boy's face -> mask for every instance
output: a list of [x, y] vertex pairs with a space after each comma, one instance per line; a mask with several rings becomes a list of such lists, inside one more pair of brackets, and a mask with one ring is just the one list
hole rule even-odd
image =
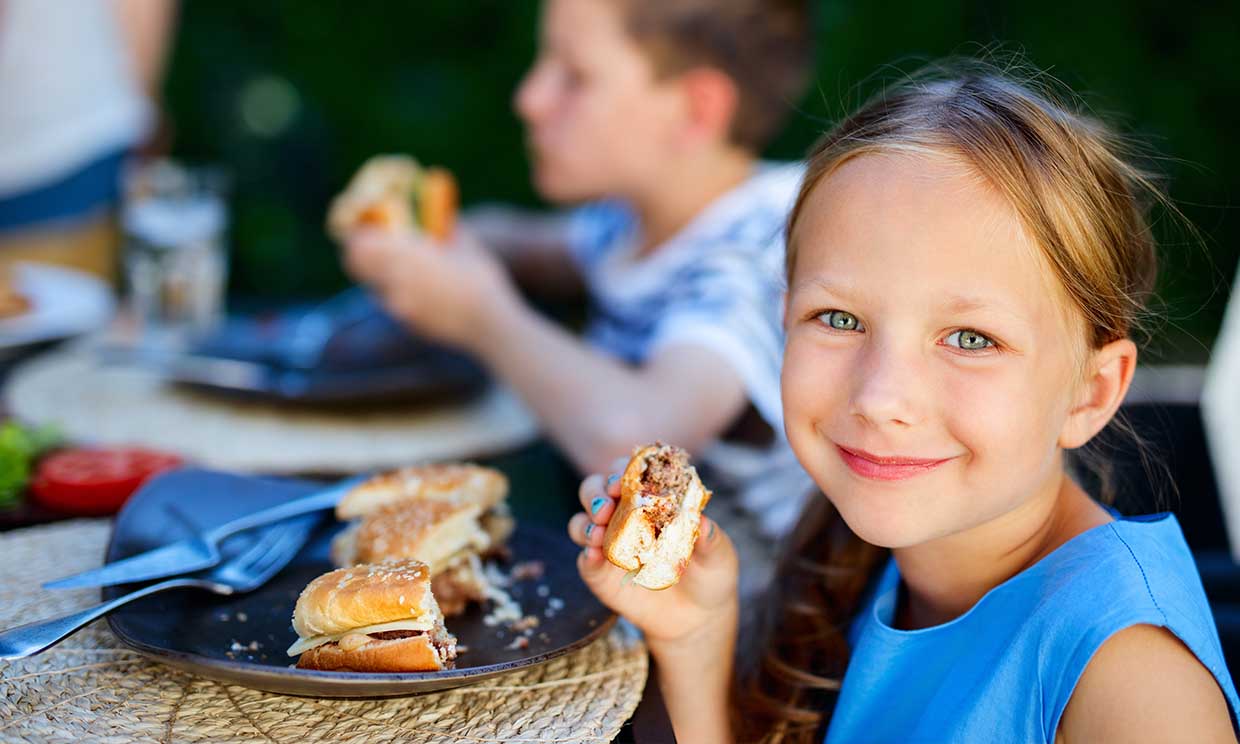
[[613, 196], [632, 196], [661, 178], [670, 153], [674, 152], [685, 118], [684, 101], [673, 80], [657, 81], [650, 61], [626, 32], [616, 0], [548, 0], [544, 7], [539, 56], [517, 90], [514, 106], [526, 125], [535, 188], [549, 201], [570, 202]]
[[1073, 406], [1085, 348], [1084, 328], [1016, 214], [998, 193], [960, 164], [937, 158], [864, 154], [843, 164], [810, 191], [792, 238], [796, 253], [787, 305], [787, 338], [782, 384], [786, 431], [798, 458], [858, 535], [873, 544], [898, 548], [921, 544], [994, 522], [1059, 487], [1061, 432]]

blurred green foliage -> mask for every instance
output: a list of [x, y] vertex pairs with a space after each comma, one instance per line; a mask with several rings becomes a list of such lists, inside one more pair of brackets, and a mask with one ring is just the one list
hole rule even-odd
[[30, 427], [11, 419], [0, 424], [0, 510], [19, 504], [28, 484], [35, 459], [51, 448], [58, 445], [63, 438], [59, 431], [52, 427]]
[[[306, 2], [297, 0], [186, 2], [166, 87], [166, 106], [175, 123], [175, 156], [224, 164], [233, 172], [232, 291], [238, 296], [284, 298], [326, 295], [347, 283], [321, 226], [327, 202], [362, 160], [379, 151], [405, 151], [426, 162], [449, 165], [459, 176], [465, 204], [498, 200], [537, 205], [528, 181], [520, 126], [510, 110], [512, 92], [535, 52], [539, 5], [532, 0]], [[1089, 106], [1160, 152], [1172, 195], [1204, 237], [1202, 242], [1160, 220], [1164, 268], [1160, 291], [1166, 304], [1155, 330], [1154, 359], [1165, 362], [1202, 360], [1217, 329], [1240, 252], [1240, 220], [1231, 208], [1240, 171], [1240, 151], [1230, 140], [1240, 128], [1240, 69], [1235, 56], [1240, 6], [1231, 2], [1165, 3], [1152, 0], [1101, 0], [1091, 3], [955, 0], [872, 3], [820, 0], [818, 18], [819, 58], [816, 84], [768, 155], [797, 158], [830, 121], [898, 73], [924, 60], [952, 54], [972, 54], [998, 41], [1082, 93]]]

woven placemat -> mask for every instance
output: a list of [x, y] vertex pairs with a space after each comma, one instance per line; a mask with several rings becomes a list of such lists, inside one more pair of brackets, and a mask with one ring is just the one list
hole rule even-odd
[[[310, 699], [277, 695], [197, 677], [151, 661], [119, 644], [101, 619], [42, 655], [14, 662], [0, 662], [0, 742], [298, 742], [383, 743], [610, 742], [637, 707], [647, 676], [647, 656], [643, 642], [622, 624], [586, 648], [531, 669], [487, 680], [473, 686], [413, 697], [377, 700]], [[98, 565], [110, 530], [106, 520], [82, 520], [0, 534], [0, 628], [79, 609], [98, 601], [98, 590], [40, 590], [43, 581]]]
[[529, 442], [539, 433], [536, 419], [512, 392], [495, 386], [473, 401], [459, 405], [428, 408], [397, 408], [379, 411], [298, 409], [255, 401], [232, 400], [167, 385], [153, 372], [135, 367], [102, 365], [89, 340], [32, 359], [11, 372], [3, 396], [9, 413], [29, 423], [55, 425], [72, 441], [103, 445], [142, 445], [172, 451], [205, 466], [232, 471], [271, 474], [346, 473], [392, 468], [422, 461], [473, 458], [509, 451]]

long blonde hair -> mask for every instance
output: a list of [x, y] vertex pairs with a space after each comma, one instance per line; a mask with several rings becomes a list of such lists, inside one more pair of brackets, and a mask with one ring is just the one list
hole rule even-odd
[[[911, 152], [945, 154], [962, 160], [1010, 202], [1083, 321], [1086, 343], [1091, 349], [1130, 335], [1138, 325], [1156, 278], [1156, 252], [1148, 218], [1150, 204], [1160, 202], [1176, 213], [1148, 173], [1133, 164], [1128, 146], [1116, 134], [1029, 74], [1018, 81], [1009, 71], [977, 60], [956, 60], [927, 67], [873, 98], [823, 136], [809, 154], [806, 175], [787, 227], [790, 236], [812, 190], [845, 161], [869, 153]], [[742, 740], [790, 743], [820, 740], [848, 661], [847, 630], [861, 597], [887, 553], [856, 539], [823, 496], [812, 499], [785, 553], [771, 613], [759, 635], [755, 665], [741, 673], [735, 692], [735, 726]], [[788, 241], [787, 272], [795, 267], [795, 246]]]

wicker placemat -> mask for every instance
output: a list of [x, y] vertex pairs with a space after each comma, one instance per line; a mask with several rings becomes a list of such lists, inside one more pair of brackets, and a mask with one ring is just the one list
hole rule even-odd
[[102, 365], [88, 341], [35, 358], [12, 371], [3, 395], [7, 411], [26, 422], [55, 425], [72, 441], [104, 445], [143, 445], [176, 452], [202, 465], [225, 470], [271, 474], [318, 473], [348, 473], [397, 467], [420, 461], [473, 458], [512, 450], [532, 440], [539, 431], [534, 417], [509, 390], [494, 386], [473, 402], [455, 406], [374, 411], [300, 409], [191, 392], [163, 383], [156, 374], [136, 367]]
[[[610, 742], [637, 707], [647, 676], [645, 644], [621, 624], [591, 646], [536, 668], [484, 681], [476, 686], [412, 697], [380, 700], [311, 699], [283, 696], [220, 683], [159, 665], [119, 645], [102, 619], [42, 655], [14, 662], [0, 662], [0, 742], [64, 742], [332, 742], [351, 743]], [[43, 581], [97, 565], [110, 531], [105, 520], [82, 520], [0, 534], [0, 628], [71, 611], [98, 601], [98, 590], [45, 591], [38, 588]]]

